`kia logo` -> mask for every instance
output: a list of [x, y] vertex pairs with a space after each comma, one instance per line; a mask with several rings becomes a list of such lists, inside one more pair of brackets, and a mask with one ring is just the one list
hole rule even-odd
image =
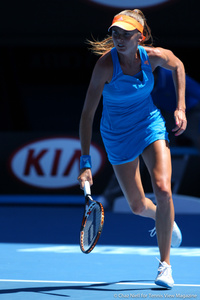
[[[10, 163], [10, 168], [15, 177], [24, 183], [35, 187], [51, 189], [67, 188], [78, 184], [77, 178], [79, 173], [79, 161], [81, 153], [79, 140], [75, 138], [61, 137], [55, 137], [35, 141], [24, 146], [19, 149], [11, 156]], [[92, 157], [92, 164], [93, 166], [92, 171], [94, 176], [99, 171], [103, 164], [104, 159], [104, 155], [98, 147], [93, 144], [91, 146], [90, 153]]]

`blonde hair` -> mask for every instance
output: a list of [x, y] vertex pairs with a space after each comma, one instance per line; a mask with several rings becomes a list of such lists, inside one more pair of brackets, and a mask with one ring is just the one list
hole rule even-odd
[[[141, 43], [140, 41], [140, 45], [146, 45], [147, 41], [149, 46], [152, 46], [153, 42], [153, 37], [152, 39], [151, 31], [148, 25], [147, 24], [146, 19], [143, 13], [139, 9], [136, 9], [132, 10], [125, 10], [116, 15], [116, 16], [121, 15], [126, 15], [131, 17], [138, 21], [144, 28], [143, 34], [144, 34], [145, 38]], [[96, 39], [86, 41], [89, 45], [90, 47], [89, 48], [94, 54], [99, 55], [103, 55], [114, 47], [114, 42], [113, 44], [112, 36], [108, 35], [110, 36], [106, 36], [102, 41], [94, 40]]]

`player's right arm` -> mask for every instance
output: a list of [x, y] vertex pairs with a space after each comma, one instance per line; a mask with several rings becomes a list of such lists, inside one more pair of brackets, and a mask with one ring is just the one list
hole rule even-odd
[[[80, 122], [79, 131], [81, 146], [81, 155], [90, 155], [90, 147], [92, 136], [92, 132], [93, 122], [96, 110], [100, 101], [104, 86], [106, 82], [110, 82], [112, 78], [112, 74], [113, 70], [111, 55], [109, 51], [108, 53], [101, 57], [97, 62], [94, 68], [90, 82], [87, 92], [81, 116]], [[92, 179], [91, 169], [81, 169], [78, 180], [82, 189], [86, 180], [90, 182], [90, 186], [93, 184]]]

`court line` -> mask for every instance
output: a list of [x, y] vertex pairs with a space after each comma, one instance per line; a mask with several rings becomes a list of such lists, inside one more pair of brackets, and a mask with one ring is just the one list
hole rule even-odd
[[[61, 281], [43, 280], [29, 280], [5, 279], [0, 279], [0, 282], [16, 282], [33, 283], [53, 283], [76, 284], [107, 284], [107, 282], [101, 282], [83, 281]], [[148, 283], [132, 282], [131, 282], [117, 282], [113, 284], [122, 285], [142, 285], [140, 286], [146, 285], [151, 286], [156, 284], [152, 283]], [[200, 287], [200, 284], [174, 284], [174, 286], [183, 287]]]

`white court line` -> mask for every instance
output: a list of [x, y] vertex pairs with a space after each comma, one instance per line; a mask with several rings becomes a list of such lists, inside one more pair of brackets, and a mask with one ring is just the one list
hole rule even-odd
[[[60, 281], [42, 280], [26, 280], [8, 279], [0, 279], [0, 282], [16, 282], [33, 283], [57, 283], [74, 284], [110, 284], [107, 282], [99, 282], [81, 281]], [[112, 284], [123, 285], [139, 285], [144, 286], [146, 285], [150, 286], [155, 285], [154, 283], [148, 283], [130, 282], [117, 282]], [[185, 287], [200, 287], [200, 284], [174, 284], [174, 286]]]

